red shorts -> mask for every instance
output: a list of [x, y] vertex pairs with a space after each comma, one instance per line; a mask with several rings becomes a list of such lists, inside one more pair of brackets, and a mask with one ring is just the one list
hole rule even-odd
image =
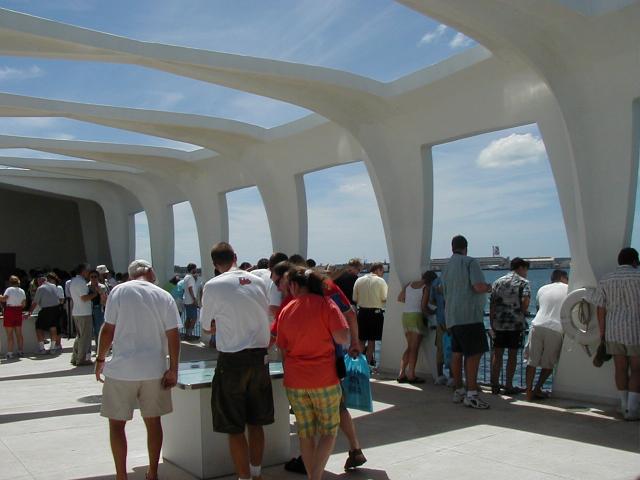
[[21, 306], [6, 306], [4, 310], [4, 317], [3, 326], [8, 328], [21, 327], [23, 319]]

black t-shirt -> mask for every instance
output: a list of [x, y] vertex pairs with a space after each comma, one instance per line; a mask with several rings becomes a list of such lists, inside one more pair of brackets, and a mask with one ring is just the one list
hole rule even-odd
[[98, 289], [93, 287], [90, 284], [88, 288], [90, 294], [97, 293], [99, 294], [93, 298], [92, 297], [91, 303], [92, 301], [92, 306], [97, 306], [101, 304], [101, 298], [99, 293], [100, 293]]
[[353, 288], [358, 276], [347, 271], [345, 271], [334, 280], [334, 282], [350, 300], [352, 304], [355, 304], [353, 297]]

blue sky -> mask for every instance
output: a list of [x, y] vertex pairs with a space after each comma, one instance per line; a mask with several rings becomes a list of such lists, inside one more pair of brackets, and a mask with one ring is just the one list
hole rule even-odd
[[[299, 62], [346, 70], [382, 81], [389, 81], [445, 59], [474, 45], [472, 40], [445, 26], [393, 2], [382, 0], [183, 0], [100, 1], [96, 0], [0, 0], [0, 7], [133, 38], [220, 51]], [[470, 240], [471, 254], [488, 256], [490, 245], [499, 244], [504, 255], [569, 255], [556, 191], [537, 127], [525, 126], [434, 147], [435, 209], [432, 257], [447, 256], [450, 235], [463, 232]], [[225, 117], [270, 128], [303, 117], [311, 112], [293, 105], [137, 66], [22, 58], [0, 57], [0, 91], [56, 99], [173, 111]], [[388, 258], [381, 222], [365, 165], [356, 163], [305, 176], [309, 214], [309, 255], [322, 262], [341, 262], [353, 256], [382, 260]], [[65, 119], [0, 118], [0, 133], [51, 138], [91, 140], [177, 147], [188, 150], [198, 147], [167, 140]], [[265, 211], [256, 187], [228, 194], [231, 239], [243, 260], [253, 261], [270, 253], [271, 245]], [[176, 230], [176, 262], [182, 264], [199, 258], [193, 216], [188, 203], [174, 206]], [[148, 232], [143, 214], [136, 217], [138, 256], [149, 257]], [[37, 155], [27, 150], [0, 154]]]

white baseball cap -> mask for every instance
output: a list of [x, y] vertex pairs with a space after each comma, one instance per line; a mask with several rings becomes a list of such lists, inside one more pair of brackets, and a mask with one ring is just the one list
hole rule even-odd
[[106, 274], [110, 272], [106, 266], [107, 265], [99, 265], [96, 267], [96, 271], [101, 274]]

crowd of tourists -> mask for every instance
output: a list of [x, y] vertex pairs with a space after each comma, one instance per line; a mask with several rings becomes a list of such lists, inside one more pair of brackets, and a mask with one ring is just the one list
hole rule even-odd
[[[173, 277], [160, 289], [151, 263], [137, 259], [129, 267], [125, 281], [113, 279], [106, 265], [92, 270], [80, 264], [66, 282], [55, 272], [35, 276], [27, 285], [16, 275], [0, 299], [4, 304], [4, 324], [8, 340], [8, 358], [24, 353], [19, 325], [24, 315], [37, 314], [38, 353], [57, 353], [61, 350], [60, 334], [67, 304], [76, 333], [71, 362], [78, 366], [91, 364], [91, 339], [96, 343], [95, 375], [104, 384], [101, 414], [108, 418], [117, 479], [126, 478], [126, 422], [132, 418], [134, 406], [139, 405], [147, 429], [150, 463], [146, 478], [155, 480], [162, 441], [161, 417], [172, 410], [170, 388], [176, 385], [181, 337], [193, 340], [195, 326], [214, 335], [218, 355], [211, 397], [213, 430], [228, 435], [231, 456], [239, 479], [260, 479], [265, 440], [263, 426], [274, 423], [274, 410], [268, 362], [270, 350], [277, 348], [284, 364], [284, 386], [296, 421], [301, 455], [284, 465], [288, 470], [304, 473], [311, 479], [321, 479], [339, 429], [351, 445], [344, 469], [350, 470], [366, 463], [345, 398], [336, 357], [364, 355], [370, 366], [377, 366], [376, 343], [382, 340], [388, 291], [383, 263], [373, 263], [362, 276], [363, 262], [354, 258], [340, 271], [328, 271], [310, 259], [278, 252], [253, 264], [238, 264], [236, 253], [228, 242], [217, 243], [210, 252], [216, 276], [204, 284], [196, 264], [187, 265], [185, 278]], [[528, 401], [544, 400], [549, 394], [542, 388], [559, 361], [564, 336], [559, 312], [568, 292], [568, 273], [554, 269], [549, 283], [538, 290], [535, 300], [537, 311], [529, 326], [527, 320], [532, 294], [528, 279], [529, 262], [516, 256], [511, 262], [509, 273], [488, 284], [477, 260], [467, 255], [468, 241], [460, 234], [452, 239], [452, 256], [440, 275], [431, 270], [403, 286], [397, 300], [404, 304], [401, 321], [407, 344], [401, 358], [397, 382], [419, 384], [426, 381], [417, 375], [418, 354], [425, 337], [434, 338], [436, 349], [436, 384], [453, 388], [453, 401], [474, 409], [487, 409], [491, 405], [479, 395], [478, 372], [481, 357], [491, 349], [491, 393], [511, 395], [525, 394]], [[620, 393], [621, 411], [626, 420], [640, 420], [640, 263], [637, 250], [626, 248], [619, 253], [619, 269], [603, 278], [589, 301], [596, 305], [603, 350], [614, 357], [616, 387]], [[523, 349], [527, 364], [525, 390], [513, 384], [518, 351]], [[503, 385], [500, 381], [505, 349], [508, 353]], [[484, 320], [488, 294], [489, 326]], [[50, 335], [50, 349], [45, 351], [45, 336]]]
[[[22, 332], [23, 321], [30, 316], [35, 316], [35, 329], [37, 344], [36, 354], [60, 354], [62, 350], [61, 335], [77, 335], [78, 348], [87, 349], [84, 355], [75, 354], [71, 362], [75, 365], [89, 365], [91, 356], [91, 338], [97, 346], [97, 339], [103, 320], [104, 307], [108, 293], [114, 286], [127, 280], [128, 275], [118, 274], [114, 277], [105, 265], [98, 265], [95, 270], [91, 270], [88, 264], [80, 264], [70, 272], [55, 268], [50, 270], [17, 270], [8, 278], [8, 286], [0, 297], [3, 307], [3, 326], [7, 337], [6, 359], [17, 359], [24, 356], [24, 338]], [[49, 342], [49, 349], [44, 347]]]

